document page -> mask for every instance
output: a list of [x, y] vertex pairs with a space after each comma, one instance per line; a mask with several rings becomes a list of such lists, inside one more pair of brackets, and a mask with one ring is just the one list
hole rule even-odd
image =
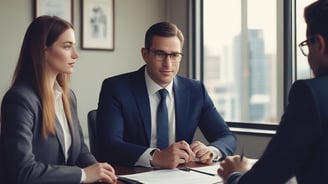
[[141, 183], [148, 184], [168, 184], [166, 183], [175, 184], [187, 183], [190, 184], [200, 184], [198, 183], [207, 184], [214, 184], [223, 183], [222, 179], [216, 174], [216, 171], [218, 167], [218, 165], [213, 165], [215, 166], [211, 166], [192, 168], [200, 171], [207, 172], [215, 174], [214, 176], [190, 170], [191, 171], [185, 171], [178, 169], [172, 169], [158, 170], [141, 173], [134, 174], [128, 175], [121, 175], [121, 177], [123, 177], [138, 181]]
[[219, 164], [213, 164], [215, 165], [200, 167], [196, 167], [192, 168], [192, 169], [208, 173], [212, 174], [217, 175], [217, 171], [220, 166]]

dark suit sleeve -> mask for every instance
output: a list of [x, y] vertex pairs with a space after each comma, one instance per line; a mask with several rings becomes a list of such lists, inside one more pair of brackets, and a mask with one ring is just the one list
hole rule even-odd
[[243, 174], [239, 172], [235, 172], [231, 174], [226, 182], [226, 184], [237, 184], [239, 180]]
[[133, 166], [142, 154], [148, 147], [147, 143], [148, 141], [144, 132], [143, 122], [140, 118], [139, 110], [135, 102], [135, 96], [131, 93], [130, 84], [125, 80], [121, 78], [120, 80], [116, 80], [108, 79], [103, 82], [98, 103], [97, 116], [97, 122], [98, 140], [101, 147], [100, 160], [108, 162], [111, 164], [116, 164], [129, 166]]
[[260, 184], [264, 183], [269, 184], [273, 184], [284, 183], [296, 173], [302, 172], [300, 170], [307, 162], [311, 160], [313, 155], [310, 153], [315, 149], [316, 143], [320, 142], [321, 129], [320, 120], [318, 114], [319, 110], [316, 105], [316, 101], [310, 88], [301, 81], [299, 81], [294, 83], [290, 91], [289, 98], [289, 102], [286, 110], [282, 118], [276, 134], [269, 143], [264, 153], [257, 163], [252, 168], [250, 171], [245, 173], [239, 180], [238, 184], [244, 184], [249, 183], [256, 184]]
[[[41, 112], [40, 103], [37, 103], [38, 100], [36, 96], [21, 88], [22, 92], [10, 93], [5, 96], [3, 100], [1, 110], [2, 116], [1, 139], [1, 147], [3, 166], [8, 183], [15, 183], [19, 184], [30, 183], [80, 183], [81, 175], [81, 169], [75, 166], [68, 166], [44, 163], [36, 160], [36, 155], [33, 154], [34, 149], [37, 149], [38, 145], [32, 144], [33, 139], [43, 139], [42, 134], [36, 135], [33, 134], [33, 130], [41, 128], [41, 123], [34, 123], [39, 118], [37, 114]], [[49, 155], [56, 154], [51, 151], [53, 150], [48, 150]], [[42, 157], [47, 157], [47, 155], [42, 155]]]

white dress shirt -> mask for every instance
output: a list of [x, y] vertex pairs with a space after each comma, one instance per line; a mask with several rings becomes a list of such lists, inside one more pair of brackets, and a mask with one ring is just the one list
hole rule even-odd
[[[157, 120], [157, 109], [160, 99], [161, 98], [159, 93], [158, 92], [162, 87], [152, 80], [148, 74], [146, 68], [145, 71], [145, 80], [148, 93], [149, 97], [150, 106], [151, 120], [151, 133], [150, 148], [147, 149], [139, 158], [135, 165], [150, 167], [151, 167], [149, 160], [150, 160], [150, 152], [154, 149], [156, 149], [157, 141], [157, 130], [156, 132], [157, 123], [156, 118]], [[169, 123], [168, 128], [169, 126], [169, 144], [171, 144], [175, 142], [175, 127], [176, 129], [175, 122], [175, 111], [174, 100], [173, 85], [173, 81], [165, 88], [168, 92], [168, 94], [166, 100], [167, 107], [168, 111]]]
[[56, 81], [54, 86], [55, 102], [55, 110], [56, 116], [60, 124], [63, 131], [64, 139], [64, 149], [65, 163], [67, 162], [68, 156], [68, 152], [72, 142], [70, 130], [68, 126], [68, 122], [65, 114], [64, 109], [62, 98], [62, 89]]
[[[151, 133], [150, 148], [147, 149], [139, 158], [135, 164], [137, 166], [151, 167], [150, 160], [151, 157], [150, 152], [155, 149], [158, 149], [156, 148], [157, 142], [157, 134], [156, 130], [157, 124], [156, 118], [157, 120], [157, 108], [161, 97], [160, 96], [159, 92], [158, 91], [163, 88], [160, 86], [155, 82], [151, 79], [147, 72], [147, 69], [145, 69], [145, 80], [148, 93], [149, 97], [151, 117]], [[168, 92], [168, 97], [167, 95], [166, 102], [168, 111], [169, 121], [169, 144], [171, 144], [175, 143], [176, 129], [175, 107], [174, 102], [173, 83], [173, 79], [170, 84], [165, 88]], [[209, 146], [209, 147], [212, 151], [214, 154], [214, 158], [217, 159], [221, 158], [221, 153], [217, 148], [213, 146]]]

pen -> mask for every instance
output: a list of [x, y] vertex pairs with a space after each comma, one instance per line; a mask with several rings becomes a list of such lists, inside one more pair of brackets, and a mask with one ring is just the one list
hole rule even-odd
[[192, 171], [204, 174], [212, 176], [216, 176], [216, 174], [206, 172], [194, 169], [186, 167], [182, 168], [180, 168], [180, 170], [187, 171]]
[[244, 156], [244, 149], [242, 147], [242, 151], [240, 157], [240, 161], [242, 161]]
[[135, 180], [124, 177], [119, 176], [118, 179], [119, 180], [125, 183], [126, 184], [143, 184], [143, 183], [137, 180]]

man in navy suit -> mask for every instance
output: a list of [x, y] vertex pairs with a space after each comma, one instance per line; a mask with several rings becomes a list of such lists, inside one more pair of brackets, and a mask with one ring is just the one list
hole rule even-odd
[[[169, 168], [174, 168], [181, 164], [194, 160], [207, 164], [225, 157], [234, 153], [236, 145], [236, 138], [230, 131], [227, 125], [216, 109], [205, 88], [201, 82], [182, 77], [177, 75], [182, 57], [182, 51], [184, 39], [182, 34], [176, 25], [166, 22], [160, 22], [151, 26], [146, 33], [145, 40], [145, 48], [141, 49], [142, 56], [146, 64], [137, 71], [112, 77], [104, 80], [100, 94], [97, 115], [97, 128], [99, 141], [101, 149], [100, 160], [105, 160], [113, 164], [131, 166], [139, 166]], [[168, 93], [166, 101], [168, 116], [167, 128], [156, 130], [157, 124], [157, 109], [160, 99], [159, 90], [164, 88]], [[191, 142], [198, 126], [210, 144], [206, 145], [199, 141]], [[162, 135], [162, 131], [166, 131], [168, 135], [167, 140], [168, 145], [162, 148], [158, 147]]]
[[221, 168], [218, 169], [218, 174], [224, 179], [226, 184], [280, 184], [284, 183], [293, 176], [295, 176], [298, 184], [308, 184], [327, 183], [328, 163], [327, 154], [328, 156], [328, 26], [327, 22], [328, 18], [328, 0], [319, 0], [306, 7], [304, 13], [305, 20], [307, 24], [306, 40], [298, 44], [303, 54], [308, 57], [308, 61], [315, 77], [314, 79], [300, 80], [296, 81], [292, 86], [289, 94], [288, 105], [282, 118], [276, 134], [272, 139], [261, 157], [254, 166], [250, 168], [249, 160], [245, 158], [241, 160], [239, 155], [228, 157], [221, 162]]

